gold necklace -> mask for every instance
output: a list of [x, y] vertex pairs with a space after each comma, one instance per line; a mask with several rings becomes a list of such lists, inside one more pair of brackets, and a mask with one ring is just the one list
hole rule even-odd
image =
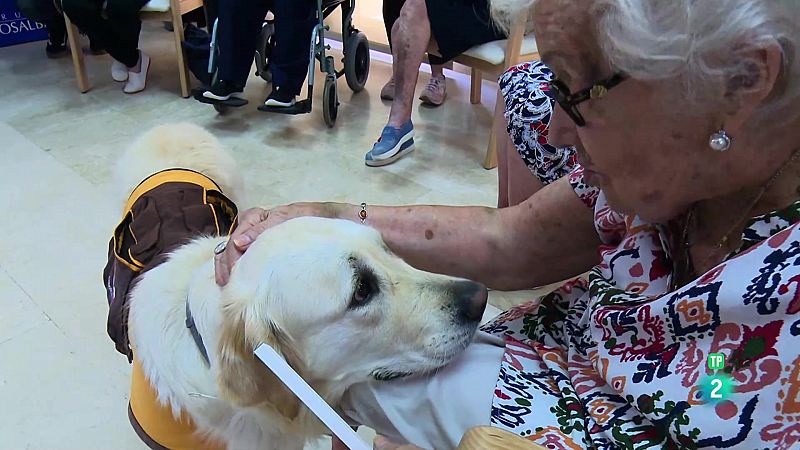
[[[800, 156], [800, 148], [797, 148], [791, 155], [762, 186], [758, 193], [748, 206], [740, 220], [733, 225], [722, 237], [720, 241], [714, 246], [710, 254], [703, 259], [701, 266], [706, 266], [727, 243], [733, 233], [740, 227], [741, 223], [749, 219], [752, 211], [763, 196], [774, 184], [787, 167], [791, 166]], [[682, 261], [679, 262], [680, 266], [673, 264], [673, 272], [670, 291], [674, 291], [679, 287], [684, 285], [696, 276], [695, 269], [690, 253], [691, 245], [689, 241], [689, 229], [694, 218], [697, 202], [690, 207], [683, 226], [681, 241], [679, 243], [682, 248]]]

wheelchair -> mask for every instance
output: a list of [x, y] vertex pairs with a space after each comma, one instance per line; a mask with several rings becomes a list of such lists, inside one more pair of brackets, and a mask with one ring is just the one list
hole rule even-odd
[[[312, 108], [317, 61], [324, 76], [324, 81], [322, 101], [324, 122], [329, 127], [333, 127], [337, 118], [339, 104], [337, 90], [337, 79], [344, 75], [348, 86], [354, 92], [360, 92], [365, 86], [369, 73], [370, 61], [369, 44], [365, 34], [352, 26], [352, 17], [355, 6], [355, 0], [317, 0], [317, 22], [312, 30], [309, 45], [309, 60], [307, 80], [307, 98], [297, 101], [292, 107], [270, 107], [262, 104], [257, 108], [262, 111], [289, 114], [303, 114], [311, 112]], [[258, 37], [255, 55], [255, 75], [271, 83], [271, 74], [269, 68], [271, 52], [274, 47], [274, 19], [267, 17], [264, 22]], [[325, 53], [332, 48], [325, 43], [325, 34], [331, 28], [324, 24], [324, 19], [338, 8], [342, 9], [343, 69], [336, 70], [333, 56]], [[208, 68], [212, 86], [217, 79], [217, 60], [220, 52], [216, 45], [218, 21], [214, 20], [211, 34], [210, 53]], [[201, 93], [195, 93], [195, 99], [204, 103], [212, 104], [218, 113], [223, 114], [231, 107], [238, 107], [247, 104], [247, 100], [233, 97], [225, 101], [216, 101], [204, 98]]]

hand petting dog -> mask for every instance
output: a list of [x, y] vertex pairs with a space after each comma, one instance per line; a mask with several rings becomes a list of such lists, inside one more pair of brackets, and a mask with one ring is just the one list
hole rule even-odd
[[233, 265], [239, 260], [246, 250], [258, 236], [268, 229], [293, 218], [309, 216], [331, 218], [335, 215], [331, 204], [319, 203], [296, 203], [290, 205], [282, 206], [267, 210], [258, 207], [250, 209], [241, 214], [238, 219], [238, 226], [232, 234], [224, 250], [215, 256], [215, 278], [218, 285], [223, 286], [227, 284]]
[[[373, 450], [425, 450], [421, 448], [410, 444], [403, 445], [394, 443], [381, 436], [377, 436], [373, 443]], [[349, 450], [341, 441], [334, 437], [332, 441], [332, 450]]]

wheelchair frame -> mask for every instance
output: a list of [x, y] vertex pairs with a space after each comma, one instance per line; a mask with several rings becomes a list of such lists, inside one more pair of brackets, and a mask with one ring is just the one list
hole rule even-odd
[[[311, 32], [309, 50], [309, 60], [307, 80], [307, 96], [290, 107], [270, 107], [263, 104], [257, 108], [262, 111], [289, 114], [304, 114], [312, 111], [316, 62], [320, 63], [320, 71], [325, 74], [323, 90], [323, 119], [328, 127], [333, 127], [337, 118], [339, 105], [336, 80], [344, 75], [348, 85], [354, 93], [363, 90], [368, 77], [370, 64], [369, 43], [364, 33], [353, 27], [352, 22], [355, 0], [317, 0], [317, 22]], [[337, 71], [335, 67], [333, 56], [325, 54], [332, 47], [325, 43], [325, 32], [331, 28], [323, 22], [325, 18], [341, 6], [342, 10], [342, 40], [344, 49], [343, 68]], [[271, 38], [274, 28], [270, 20], [265, 20], [258, 38], [259, 45], [256, 51], [256, 75], [270, 83], [269, 60]], [[216, 79], [216, 68], [218, 51], [216, 46], [218, 23], [215, 16], [212, 28], [208, 70], [213, 83]], [[243, 106], [248, 100], [218, 102], [195, 97], [205, 103], [211, 103], [219, 113], [225, 113], [230, 106]]]

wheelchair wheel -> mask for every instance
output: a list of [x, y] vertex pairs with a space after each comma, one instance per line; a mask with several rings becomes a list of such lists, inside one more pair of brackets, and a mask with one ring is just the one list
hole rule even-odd
[[344, 64], [345, 76], [348, 85], [353, 92], [360, 92], [366, 84], [369, 72], [370, 63], [369, 44], [365, 34], [362, 32], [351, 32], [346, 41], [344, 50], [345, 58]]
[[271, 84], [272, 76], [269, 67], [269, 62], [274, 44], [274, 24], [266, 21], [263, 25], [258, 37], [255, 56], [256, 70], [256, 75], [260, 77], [267, 82]]
[[336, 77], [326, 77], [323, 92], [323, 118], [326, 124], [329, 128], [333, 127], [337, 118], [339, 104], [336, 89]]

